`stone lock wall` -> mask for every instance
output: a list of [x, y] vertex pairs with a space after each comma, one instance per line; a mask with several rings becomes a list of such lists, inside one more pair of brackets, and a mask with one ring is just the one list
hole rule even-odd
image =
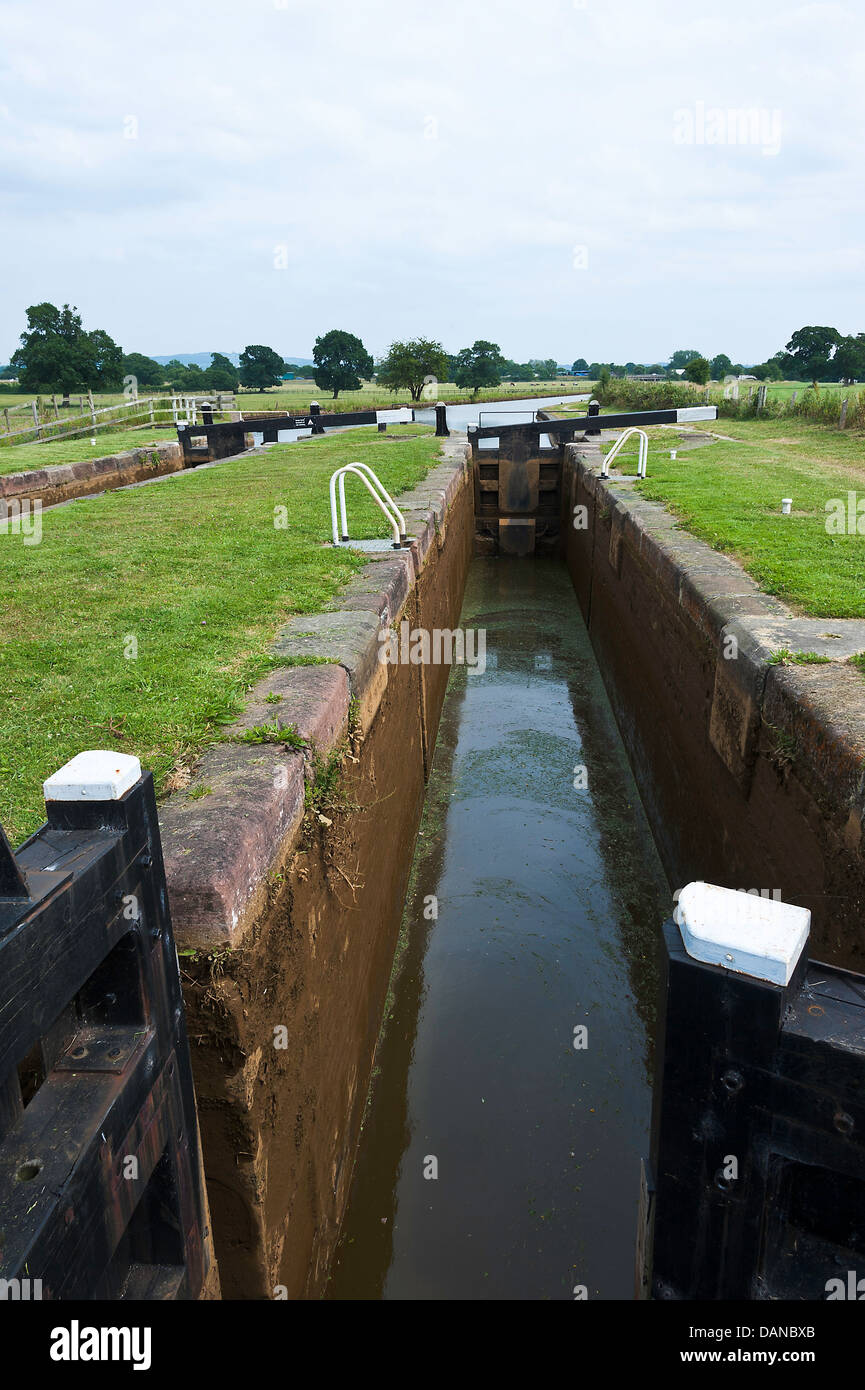
[[[453, 628], [458, 622], [473, 536], [472, 488], [464, 443], [453, 439], [444, 446], [444, 459], [410, 495], [401, 497], [412, 548], [370, 561], [324, 614], [294, 618], [279, 633], [274, 651], [287, 659], [323, 659], [327, 664], [284, 667], [261, 681], [231, 739], [203, 756], [191, 787], [168, 798], [160, 816], [172, 915], [179, 948], [215, 1241], [224, 1298], [317, 1297], [324, 1287], [347, 1197], [424, 795], [425, 778], [447, 681], [448, 667], [380, 664], [378, 653], [380, 628], [408, 619], [413, 628]], [[295, 726], [306, 746], [243, 743], [243, 731], [273, 721]], [[331, 756], [341, 765], [335, 800], [310, 811], [304, 804], [306, 789], [318, 787]]]
[[39, 500], [44, 507], [163, 476], [184, 469], [183, 450], [178, 442], [168, 442], [126, 451], [113, 455], [0, 476], [0, 504]]
[[[689, 536], [665, 509], [638, 496], [632, 479], [600, 479], [601, 455], [596, 443], [584, 442], [566, 447], [562, 531], [568, 566], [672, 887], [700, 878], [729, 887], [773, 892], [812, 910], [812, 956], [843, 967], [865, 971], [865, 678], [847, 659], [865, 648], [865, 621], [797, 618], [782, 601], [764, 594], [737, 563]], [[827, 664], [774, 664], [771, 655], [783, 649], [827, 656]]]

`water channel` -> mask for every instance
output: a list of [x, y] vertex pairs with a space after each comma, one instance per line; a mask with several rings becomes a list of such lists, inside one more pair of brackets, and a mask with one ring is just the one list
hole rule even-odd
[[415, 856], [389, 1003], [344, 1226], [327, 1296], [336, 1299], [572, 1299], [582, 1285], [590, 1298], [632, 1298], [640, 1156], [648, 1152], [658, 929], [670, 906], [670, 895], [567, 572], [557, 560], [477, 558], [470, 569], [460, 626], [486, 632], [486, 669], [452, 668]]

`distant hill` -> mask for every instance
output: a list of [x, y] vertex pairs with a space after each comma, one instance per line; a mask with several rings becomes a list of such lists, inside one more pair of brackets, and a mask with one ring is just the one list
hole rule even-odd
[[[166, 365], [171, 361], [177, 360], [186, 365], [196, 364], [204, 369], [210, 366], [212, 352], [201, 352], [197, 353], [177, 353], [165, 356], [156, 356], [152, 359], [162, 365]], [[313, 359], [301, 356], [282, 353], [284, 360], [299, 365], [313, 365]], [[224, 354], [235, 366], [239, 365], [239, 352], [225, 352]]]

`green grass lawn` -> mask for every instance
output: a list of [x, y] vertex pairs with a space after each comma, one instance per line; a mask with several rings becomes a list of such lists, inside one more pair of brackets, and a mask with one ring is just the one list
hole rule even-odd
[[[104, 747], [137, 755], [164, 792], [201, 749], [219, 738], [222, 724], [237, 711], [250, 684], [274, 664], [268, 649], [278, 626], [291, 614], [318, 611], [364, 562], [361, 556], [328, 548], [330, 517], [327, 482], [335, 466], [356, 459], [370, 463], [393, 496], [422, 479], [437, 456], [438, 444], [428, 427], [390, 427], [386, 439], [366, 429], [283, 445], [206, 470], [192, 471], [134, 490], [110, 493], [44, 512], [42, 544], [25, 547], [21, 536], [0, 533], [0, 819], [14, 844], [43, 821], [42, 781], [78, 751]], [[383, 535], [383, 519], [364, 488], [351, 489], [351, 521], [361, 535]], [[275, 507], [288, 507], [288, 529], [274, 528]], [[132, 637], [138, 642], [138, 659], [126, 659]]]
[[163, 429], [148, 427], [140, 430], [129, 430], [95, 435], [96, 443], [91, 445], [90, 436], [66, 441], [21, 444], [0, 450], [0, 475], [108, 456], [126, 450], [167, 442], [177, 442], [177, 430], [172, 427]]
[[[812, 383], [807, 381], [768, 382], [768, 397], [777, 397], [781, 399], [788, 399], [795, 391], [799, 397], [803, 391], [811, 389]], [[837, 383], [820, 383], [820, 393], [828, 392], [849, 394], [857, 390], [856, 386], [851, 387]], [[743, 389], [750, 385], [756, 387], [757, 383], [740, 383], [740, 397]]]
[[[865, 534], [828, 535], [826, 503], [831, 499], [846, 499], [849, 490], [865, 499], [865, 441], [859, 433], [827, 429], [794, 417], [774, 420], [722, 420], [688, 428], [732, 436], [670, 459], [669, 452], [683, 431], [651, 428], [647, 478], [638, 488], [643, 496], [665, 503], [693, 534], [739, 560], [765, 592], [780, 596], [801, 614], [819, 617], [865, 617]], [[624, 448], [613, 467], [628, 475], [636, 473], [636, 436]], [[791, 516], [781, 514], [781, 498], [793, 497]]]

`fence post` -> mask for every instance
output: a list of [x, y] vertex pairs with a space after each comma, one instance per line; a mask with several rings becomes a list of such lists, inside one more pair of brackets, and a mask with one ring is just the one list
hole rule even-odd
[[845, 397], [841, 406], [839, 428], [843, 430], [846, 426], [846, 422], [848, 409], [848, 398]]
[[154, 405], [153, 398], [150, 398], [149, 403], [149, 415], [151, 426], [154, 421]]
[[91, 417], [91, 421], [94, 425], [96, 422], [96, 415], [93, 398], [92, 390], [88, 389], [88, 400]]
[[55, 419], [59, 419], [59, 412], [56, 399], [56, 394], [52, 393], [51, 399], [54, 412]]
[[449, 437], [450, 432], [447, 423], [447, 408], [444, 402], [439, 401], [436, 405], [435, 410], [436, 423], [435, 428], [435, 437]]
[[34, 425], [37, 437], [41, 436], [41, 429], [39, 419], [37, 401], [35, 400], [31, 403], [31, 407], [34, 421]]
[[6, 428], [6, 432], [9, 433], [11, 432], [11, 427], [9, 419], [9, 412], [8, 408], [4, 408], [3, 412], [5, 420]]

